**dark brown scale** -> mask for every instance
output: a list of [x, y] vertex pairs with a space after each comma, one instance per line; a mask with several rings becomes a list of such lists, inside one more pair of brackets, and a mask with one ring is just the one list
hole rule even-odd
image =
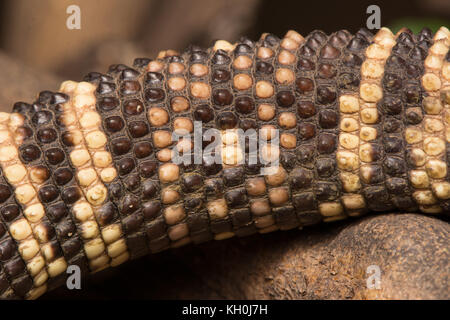
[[142, 185], [142, 194], [145, 200], [146, 199], [151, 199], [155, 197], [156, 196], [159, 189], [159, 186], [157, 182], [149, 180], [146, 180]]
[[55, 204], [48, 207], [47, 214], [50, 220], [51, 221], [55, 223], [58, 222], [69, 214], [67, 207], [62, 203], [60, 202]]
[[307, 78], [298, 78], [296, 81], [297, 90], [300, 94], [304, 94], [310, 92], [314, 89], [314, 84], [312, 80]]
[[131, 175], [125, 178], [123, 182], [125, 187], [128, 188], [126, 189], [133, 192], [137, 191], [140, 186], [141, 182], [140, 180], [141, 180], [140, 176], [137, 174], [133, 174], [135, 175]]
[[212, 98], [213, 96], [213, 101], [215, 105], [222, 106], [230, 105], [231, 104], [233, 100], [233, 96], [231, 92], [229, 90], [225, 89], [218, 89], [214, 91], [213, 90]]
[[401, 121], [394, 118], [390, 119], [386, 119], [383, 124], [383, 128], [384, 132], [389, 133], [391, 133], [398, 132], [402, 126], [402, 125]]
[[255, 129], [256, 131], [257, 127], [257, 124], [255, 120], [251, 119], [241, 119], [239, 122], [239, 126], [244, 132], [248, 130]]
[[123, 95], [134, 95], [139, 93], [141, 88], [140, 84], [138, 81], [132, 80], [126, 80], [122, 82], [120, 86], [120, 93]]
[[273, 34], [269, 34], [271, 33], [267, 34], [266, 34], [263, 40], [263, 41], [262, 45], [267, 47], [272, 46], [276, 46], [279, 44], [280, 40], [280, 38]]
[[350, 53], [346, 52], [343, 58], [343, 65], [345, 65], [347, 67], [359, 67], [362, 65], [363, 59], [360, 55], [357, 55], [353, 53]]
[[391, 157], [387, 156], [384, 162], [384, 164], [385, 172], [388, 174], [392, 176], [401, 176], [401, 175], [406, 173], [405, 163], [404, 162], [402, 158], [396, 157]]
[[204, 156], [202, 160], [202, 169], [205, 175], [210, 176], [212, 176], [218, 174], [222, 169], [222, 165], [217, 163], [211, 158]]
[[383, 80], [383, 85], [386, 90], [390, 93], [398, 93], [399, 91], [402, 87], [402, 79], [398, 75], [390, 73], [385, 72]]
[[120, 101], [117, 98], [108, 96], [106, 97], [102, 97], [97, 99], [97, 105], [99, 109], [105, 112], [110, 111], [116, 108], [120, 105]]
[[228, 187], [232, 187], [240, 185], [244, 183], [245, 179], [244, 173], [244, 169], [241, 167], [236, 167], [234, 168], [228, 168], [223, 170], [223, 180], [224, 184]]
[[49, 186], [44, 186], [40, 188], [39, 192], [38, 192], [40, 200], [44, 203], [50, 203], [54, 200], [58, 198], [59, 194], [58, 190], [55, 186], [51, 185], [47, 185]]
[[238, 112], [242, 114], [249, 114], [253, 112], [254, 112], [255, 108], [254, 100], [252, 98], [245, 96], [241, 97], [236, 98], [235, 103], [235, 107]]
[[24, 102], [17, 102], [13, 105], [12, 112], [14, 112], [24, 114], [32, 111], [32, 105]]
[[315, 68], [315, 63], [310, 60], [311, 59], [303, 58], [299, 58], [298, 60], [297, 67], [299, 70], [304, 71], [313, 71]]
[[[161, 204], [159, 201], [150, 201], [145, 203], [143, 209], [142, 209], [144, 217], [144, 218], [146, 221], [150, 221], [157, 217], [161, 210], [162, 209]], [[148, 239], [151, 240], [153, 239]]]
[[56, 183], [61, 186], [66, 184], [72, 180], [73, 176], [73, 174], [71, 170], [67, 168], [59, 168], [61, 169], [57, 169], [54, 173], [54, 178]]
[[333, 110], [327, 109], [323, 110], [319, 113], [319, 124], [322, 128], [326, 129], [330, 129], [335, 128], [338, 124], [338, 120], [339, 116], [337, 112]]
[[100, 94], [110, 94], [116, 91], [116, 86], [114, 83], [106, 82], [100, 82], [97, 87], [96, 92]]
[[390, 135], [386, 135], [383, 139], [383, 143], [385, 152], [390, 153], [397, 153], [402, 151], [404, 147], [403, 139], [397, 136]]
[[203, 185], [203, 178], [201, 175], [197, 174], [191, 174], [187, 175], [184, 175], [181, 182], [182, 187], [184, 192], [190, 193], [195, 191], [202, 187]]
[[335, 183], [323, 182], [317, 182], [319, 183], [315, 183], [313, 188], [316, 196], [317, 200], [322, 201], [329, 201], [336, 200], [338, 196], [339, 192], [337, 187]]
[[136, 99], [132, 99], [124, 102], [123, 107], [123, 111], [126, 115], [130, 115], [131, 116], [141, 114], [145, 109], [144, 105], [140, 100]]
[[306, 47], [310, 49], [315, 53], [321, 48], [322, 44], [322, 42], [315, 38], [314, 35], [310, 35], [309, 39], [306, 42], [305, 48]]
[[126, 175], [133, 171], [136, 166], [135, 162], [133, 158], [123, 158], [123, 159], [119, 161], [118, 166], [119, 174], [122, 175]]
[[295, 101], [295, 97], [293, 93], [289, 91], [279, 91], [276, 98], [279, 106], [284, 108], [289, 107], [293, 105]]
[[325, 63], [318, 66], [318, 75], [319, 77], [328, 79], [329, 78], [334, 78], [336, 75], [336, 70], [334, 66], [330, 64]]
[[314, 137], [315, 137], [316, 132], [316, 128], [314, 124], [312, 123], [306, 122], [302, 122], [304, 123], [300, 123], [298, 127], [299, 138], [300, 138], [303, 140], [308, 140]]
[[144, 82], [145, 84], [150, 86], [153, 85], [162, 85], [164, 80], [164, 76], [160, 73], [156, 72], [149, 72], [145, 74]]
[[42, 129], [37, 132], [37, 139], [41, 142], [46, 144], [55, 141], [57, 137], [57, 134], [55, 130], [51, 128], [46, 128], [48, 129]]
[[297, 160], [298, 162], [306, 167], [310, 167], [311, 164], [315, 154], [316, 148], [316, 146], [307, 144], [309, 145], [303, 145], [299, 146], [296, 150], [296, 154]]
[[145, 142], [140, 142], [135, 144], [134, 149], [134, 153], [135, 155], [138, 159], [145, 158], [151, 155], [153, 151], [153, 147], [152, 147], [151, 143], [147, 142], [143, 141]]
[[112, 133], [117, 132], [123, 129], [125, 124], [124, 123], [123, 119], [118, 116], [113, 116], [105, 119], [105, 127], [107, 131], [108, 132]]
[[197, 107], [193, 113], [193, 116], [195, 120], [205, 123], [209, 122], [214, 119], [214, 110], [207, 105], [201, 105]]
[[229, 64], [231, 61], [230, 57], [229, 57], [225, 51], [219, 49], [213, 56], [211, 62], [215, 65], [222, 65]]
[[360, 83], [360, 79], [355, 74], [351, 73], [344, 73], [346, 72], [342, 73], [338, 76], [338, 83], [339, 89], [344, 90], [358, 90]]
[[256, 71], [261, 74], [272, 74], [274, 70], [273, 65], [264, 61], [259, 61], [257, 62], [256, 63]]
[[309, 118], [315, 115], [316, 113], [316, 109], [314, 103], [310, 101], [299, 101], [297, 105], [297, 111], [298, 115], [302, 118]]
[[[386, 65], [390, 66], [394, 68], [405, 68], [406, 64], [405, 60], [398, 55], [394, 54], [389, 57], [386, 62]], [[393, 50], [392, 48], [392, 52], [394, 52], [394, 50], [396, 46], [395, 45]]]
[[39, 158], [41, 154], [41, 152], [39, 148], [36, 146], [31, 144], [29, 145], [21, 146], [19, 149], [19, 153], [23, 162], [28, 163], [33, 161]]
[[289, 181], [291, 187], [293, 190], [297, 190], [309, 188], [312, 184], [314, 177], [314, 175], [312, 171], [308, 169], [300, 168], [296, 168], [290, 172]]
[[141, 176], [145, 178], [149, 178], [153, 176], [156, 172], [158, 166], [156, 162], [154, 161], [146, 161], [141, 163], [140, 164], [140, 172]]
[[222, 83], [227, 82], [230, 80], [231, 76], [229, 71], [221, 69], [216, 69], [212, 74], [212, 76], [211, 77], [213, 82], [218, 83]]
[[135, 121], [133, 122], [129, 122], [128, 125], [128, 129], [132, 138], [140, 138], [148, 134], [149, 133], [149, 129], [147, 123], [143, 121]]
[[317, 149], [320, 154], [329, 154], [335, 151], [336, 149], [336, 136], [337, 135], [324, 133], [317, 136]]
[[225, 198], [229, 207], [231, 208], [235, 208], [243, 205], [247, 203], [247, 197], [246, 192], [244, 188], [237, 188], [239, 189], [234, 189], [229, 191], [225, 193]]
[[113, 155], [117, 155], [118, 156], [126, 154], [130, 151], [132, 146], [132, 142], [127, 138], [118, 138], [111, 141], [111, 147]]
[[330, 104], [334, 102], [335, 102], [337, 96], [336, 92], [333, 88], [322, 86], [321, 86], [317, 88], [317, 102], [321, 104]]
[[232, 129], [236, 127], [238, 123], [238, 119], [236, 115], [234, 113], [230, 112], [224, 112], [219, 114], [216, 121], [217, 121], [217, 128], [221, 130]]
[[161, 102], [163, 101], [165, 97], [165, 93], [163, 89], [157, 88], [150, 88], [146, 90], [144, 94], [144, 97], [147, 102], [154, 103]]
[[340, 50], [336, 48], [330, 44], [327, 44], [321, 49], [320, 56], [323, 59], [337, 59], [340, 55]]
[[64, 145], [68, 147], [73, 147], [75, 146], [74, 141], [74, 134], [71, 132], [65, 131], [67, 132], [63, 132], [61, 136], [61, 140], [63, 144]]
[[123, 80], [132, 80], [138, 78], [140, 74], [138, 71], [131, 68], [127, 68], [123, 70], [122, 71], [120, 75], [120, 79]]
[[[397, 115], [402, 113], [403, 109], [402, 102], [401, 98], [394, 96], [384, 96], [381, 104], [382, 110], [387, 114], [392, 116], [393, 115]], [[385, 76], [388, 77], [390, 76]]]
[[360, 53], [364, 51], [362, 50], [368, 47], [370, 43], [368, 40], [369, 37], [363, 34], [358, 32], [351, 40], [347, 46], [348, 50], [353, 52]]
[[198, 50], [194, 50], [190, 56], [190, 62], [198, 63], [201, 62], [206, 62], [208, 55], [208, 53], [200, 49]]
[[45, 151], [45, 157], [48, 163], [52, 165], [57, 165], [64, 161], [65, 159], [65, 154], [62, 149], [56, 148], [52, 148]]
[[18, 217], [21, 211], [20, 212], [20, 207], [16, 205], [11, 205], [3, 207], [0, 211], [1, 215], [2, 215], [5, 222], [11, 222], [17, 217]]

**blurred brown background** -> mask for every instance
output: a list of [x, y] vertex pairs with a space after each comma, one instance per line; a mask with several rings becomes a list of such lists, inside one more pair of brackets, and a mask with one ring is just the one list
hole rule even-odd
[[[366, 24], [366, 8], [373, 3], [381, 7], [381, 24], [397, 31], [400, 27], [407, 26], [416, 32], [426, 25], [435, 30], [442, 25], [450, 26], [450, 0], [345, 1], [297, 0], [292, 1], [248, 0], [42, 0], [2, 0], [0, 6], [0, 111], [9, 111], [15, 101], [32, 101], [40, 90], [57, 90], [60, 80], [80, 80], [89, 71], [105, 71], [110, 64], [117, 63], [131, 64], [135, 56], [152, 57], [161, 49], [183, 50], [190, 43], [207, 46], [217, 39], [226, 39], [232, 42], [244, 34], [255, 40], [265, 31], [281, 36], [291, 28], [304, 35], [317, 28], [329, 32], [345, 28], [353, 33]], [[324, 281], [318, 281], [315, 287], [305, 280], [297, 283], [294, 291], [305, 298], [354, 298], [353, 286], [344, 275], [338, 282], [329, 280], [330, 274], [334, 276], [335, 260], [330, 253], [330, 243], [341, 230], [348, 230], [349, 221], [336, 225], [310, 230], [305, 233], [295, 231], [245, 239], [234, 239], [228, 242], [207, 244], [200, 249], [191, 247], [178, 251], [168, 251], [159, 255], [146, 257], [100, 274], [84, 283], [81, 292], [68, 292], [64, 287], [45, 296], [49, 298], [227, 298], [270, 297], [273, 292], [278, 297], [293, 297], [286, 293], [276, 293], [272, 287], [272, 275], [261, 277], [262, 271], [257, 269], [251, 276], [267, 285], [266, 295], [250, 295], [239, 286], [246, 283], [251, 266], [264, 269], [270, 275], [268, 268], [278, 264], [278, 260], [293, 263], [299, 266], [320, 268]], [[81, 8], [81, 30], [68, 30], [66, 8], [73, 3]], [[348, 231], [349, 236], [335, 242], [352, 249], [354, 231]], [[269, 258], [259, 253], [265, 253], [277, 261], [264, 268]], [[273, 272], [282, 274], [290, 280], [296, 278], [275, 268]], [[296, 261], [298, 252], [304, 252], [303, 262]], [[224, 261], [230, 262], [230, 268], [220, 269]], [[337, 245], [336, 256], [342, 255], [341, 247]], [[318, 269], [310, 270], [318, 280]], [[349, 257], [360, 255], [350, 250]], [[367, 239], [367, 230], [359, 238]], [[362, 254], [371, 250], [361, 247]], [[398, 222], [400, 230], [406, 222]], [[330, 291], [331, 282], [337, 289]], [[222, 289], [228, 286], [230, 290], [224, 293]], [[294, 253], [283, 252], [291, 248]], [[420, 266], [421, 256], [416, 254]], [[431, 254], [435, 250], [429, 244]], [[411, 268], [419, 268], [413, 262]], [[242, 263], [248, 267], [241, 270]], [[375, 237], [373, 242], [382, 241]], [[330, 292], [337, 294], [329, 297]], [[342, 267], [348, 264], [338, 263]], [[404, 298], [409, 295], [398, 295]], [[251, 288], [249, 292], [257, 292]]]
[[[235, 42], [242, 34], [257, 39], [262, 32], [271, 32], [281, 36], [290, 28], [305, 34], [316, 28], [329, 32], [344, 28], [354, 32], [367, 22], [366, 7], [376, 3], [381, 9], [381, 23], [396, 29], [406, 25], [417, 31], [425, 24], [434, 29], [441, 25], [450, 25], [450, 0], [433, 0], [363, 1], [359, 0], [322, 2], [318, 1], [229, 0], [97, 0], [93, 1], [83, 0], [2, 0], [0, 4], [0, 67], [5, 66], [1, 84], [4, 89], [0, 94], [1, 109], [7, 111], [13, 101], [33, 99], [36, 92], [24, 92], [13, 86], [27, 81], [35, 91], [56, 88], [58, 79], [80, 80], [88, 71], [104, 71], [110, 64], [119, 63], [130, 64], [136, 56], [152, 57], [161, 49], [181, 50], [191, 43], [207, 46], [214, 40], [220, 38]], [[73, 3], [81, 8], [81, 30], [69, 30], [66, 26], [67, 15], [66, 8]], [[21, 66], [35, 77], [21, 80]]]

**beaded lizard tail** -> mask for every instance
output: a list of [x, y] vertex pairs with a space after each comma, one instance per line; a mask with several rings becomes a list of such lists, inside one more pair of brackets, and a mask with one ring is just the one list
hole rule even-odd
[[[395, 35], [384, 27], [375, 36], [363, 29], [353, 35], [346, 31], [338, 31], [328, 36], [319, 30], [304, 37], [290, 30], [283, 39], [265, 33], [257, 43], [244, 38], [234, 45], [221, 40], [208, 50], [192, 46], [182, 54], [169, 50], [160, 53], [156, 60], [136, 59], [133, 68], [122, 65], [112, 65], [107, 74], [90, 73], [83, 82], [64, 81], [58, 93], [43, 91], [33, 104], [15, 103], [13, 113], [0, 113], [0, 299], [35, 298], [66, 281], [68, 265], [78, 265], [84, 273], [98, 271], [147, 254], [188, 244], [295, 228], [367, 213], [393, 210], [447, 215], [450, 211], [450, 186], [448, 173], [450, 132], [450, 31], [443, 26], [435, 35], [428, 28], [415, 35], [405, 28]], [[265, 143], [259, 142], [262, 157], [256, 164], [249, 161], [250, 138], [244, 145], [238, 143], [243, 134], [238, 128], [245, 130], [256, 129]], [[212, 143], [205, 137], [211, 128], [219, 129], [219, 162], [203, 153]], [[185, 137], [173, 142], [172, 133], [195, 132], [196, 121], [201, 122], [200, 145]], [[200, 157], [200, 163], [173, 163], [176, 152], [192, 158]], [[260, 171], [270, 159], [279, 159], [279, 167], [264, 176]]]

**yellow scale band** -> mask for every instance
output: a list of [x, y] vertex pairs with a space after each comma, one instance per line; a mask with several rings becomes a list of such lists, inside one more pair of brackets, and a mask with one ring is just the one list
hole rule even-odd
[[360, 128], [359, 113], [360, 109], [359, 98], [356, 94], [350, 92], [343, 92], [339, 98], [340, 124], [339, 144], [336, 154], [337, 162], [341, 170], [340, 179], [344, 193], [341, 198], [342, 203], [348, 215], [353, 216], [359, 215], [361, 210], [365, 208], [364, 198], [359, 193], [361, 186], [359, 175], [359, 167], [360, 163], [358, 154], [359, 152]]
[[367, 183], [370, 183], [370, 178], [372, 170], [371, 162], [374, 160], [371, 158], [372, 149], [370, 141], [377, 139], [377, 130], [372, 124], [377, 123], [379, 118], [379, 112], [376, 104], [383, 98], [383, 90], [381, 84], [384, 73], [384, 67], [387, 60], [391, 53], [392, 48], [396, 45], [395, 37], [391, 31], [387, 28], [383, 28], [378, 31], [373, 40], [374, 43], [367, 48], [365, 54], [366, 59], [361, 66], [361, 82], [359, 95], [360, 99], [360, 119], [361, 127], [360, 131], [359, 158], [361, 163], [359, 175], [361, 179]]
[[408, 128], [406, 134], [406, 141], [422, 151], [416, 151], [422, 155], [421, 160], [415, 163], [416, 168], [408, 173], [412, 185], [417, 189], [413, 194], [413, 198], [418, 204], [421, 211], [427, 213], [440, 213], [442, 210], [438, 203], [437, 195], [442, 199], [449, 197], [449, 184], [443, 180], [447, 175], [447, 168], [445, 150], [445, 128], [443, 123], [444, 113], [439, 95], [441, 87], [440, 73], [443, 65], [443, 61], [448, 51], [449, 33], [445, 28], [441, 28], [434, 36], [434, 44], [429, 48], [427, 57], [424, 62], [425, 70], [424, 74], [421, 79], [422, 85], [426, 92], [423, 102], [424, 117], [422, 123], [414, 128]]
[[[17, 146], [22, 143], [23, 137], [16, 134], [16, 129], [22, 125], [24, 120], [20, 114], [14, 113], [0, 113], [0, 163], [5, 177], [15, 190], [15, 199], [24, 207], [24, 214], [25, 218], [18, 219], [10, 225], [9, 231], [12, 236], [19, 244], [19, 252], [26, 263], [27, 269], [33, 279], [35, 287], [27, 294], [27, 298], [32, 299], [36, 298], [46, 292], [47, 288], [46, 282], [50, 274], [49, 264], [44, 257], [42, 247], [43, 243], [39, 233], [40, 226], [39, 224], [45, 213], [44, 209], [37, 195], [36, 189], [29, 176], [29, 172], [20, 160]], [[60, 261], [64, 264], [66, 260]], [[64, 267], [61, 272], [65, 270]]]
[[395, 44], [395, 37], [389, 29], [382, 27], [374, 37], [372, 44], [368, 46], [365, 52], [365, 60], [361, 67], [361, 80], [359, 88], [359, 94], [344, 91], [339, 98], [339, 108], [341, 119], [340, 126], [339, 143], [336, 155], [338, 167], [341, 171], [340, 178], [344, 192], [341, 198], [344, 208], [349, 216], [359, 216], [366, 205], [363, 197], [360, 193], [361, 187], [361, 179], [367, 183], [371, 174], [371, 142], [377, 138], [377, 129], [371, 125], [378, 122], [378, 116], [377, 102], [381, 100], [383, 96], [381, 84], [384, 72], [384, 66]]
[[[106, 183], [112, 182], [117, 176], [117, 171], [112, 164], [112, 155], [105, 149], [107, 138], [101, 127], [101, 118], [96, 109], [94, 92], [96, 87], [90, 83], [86, 82], [79, 82], [74, 92], [73, 101], [73, 105], [86, 146], [93, 161], [94, 168], [99, 178]], [[128, 260], [129, 256], [124, 236], [117, 239], [115, 237], [109, 238], [103, 235], [103, 239], [107, 245], [106, 252], [111, 259], [111, 266], [116, 266]], [[87, 187], [95, 184], [95, 174], [91, 167], [77, 172], [77, 179], [80, 185]], [[121, 223], [110, 225], [111, 230], [121, 230]], [[99, 189], [94, 189], [93, 194]]]
[[[103, 170], [110, 170], [106, 179], [110, 178], [111, 174], [116, 177], [115, 169], [111, 167], [111, 156], [98, 141], [103, 141], [99, 123], [100, 116], [95, 112], [95, 97], [93, 93], [95, 89], [90, 83], [83, 82], [79, 83], [67, 81], [61, 84], [60, 91], [70, 95], [70, 101], [64, 105], [64, 124], [75, 140], [73, 149], [70, 153], [70, 160], [77, 171], [75, 175], [85, 197], [80, 198], [74, 206], [75, 210], [74, 216], [79, 220], [83, 221], [81, 233], [84, 239], [93, 239], [84, 244], [85, 251], [88, 257], [91, 270], [97, 272], [109, 266], [116, 266], [128, 260], [129, 256], [120, 223], [108, 225], [99, 229], [99, 225], [95, 218], [95, 215], [107, 198], [107, 190], [100, 177], [105, 178], [105, 174], [102, 175]], [[81, 130], [80, 121], [84, 124]], [[86, 113], [89, 117], [85, 117]]]

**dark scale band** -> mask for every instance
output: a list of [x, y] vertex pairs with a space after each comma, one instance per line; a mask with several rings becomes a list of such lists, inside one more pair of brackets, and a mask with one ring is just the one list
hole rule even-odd
[[[85, 79], [97, 84], [97, 89], [95, 93], [97, 101], [97, 110], [103, 117], [102, 126], [103, 130], [108, 136], [108, 150], [113, 156], [113, 161], [120, 178], [106, 184], [111, 198], [115, 205], [112, 209], [121, 221], [130, 255], [133, 258], [141, 256], [149, 252], [142, 232], [143, 219], [140, 204], [139, 193], [141, 188], [137, 163], [140, 157], [133, 156], [133, 151], [137, 144], [130, 135], [130, 126], [134, 117], [142, 113], [143, 103], [139, 100], [140, 86], [137, 80], [138, 73], [132, 69], [122, 65], [115, 65], [110, 67], [108, 75], [91, 74]], [[142, 136], [146, 135], [147, 127], [143, 125]], [[126, 174], [130, 174], [127, 179], [122, 179]], [[139, 137], [135, 133], [135, 139]]]

